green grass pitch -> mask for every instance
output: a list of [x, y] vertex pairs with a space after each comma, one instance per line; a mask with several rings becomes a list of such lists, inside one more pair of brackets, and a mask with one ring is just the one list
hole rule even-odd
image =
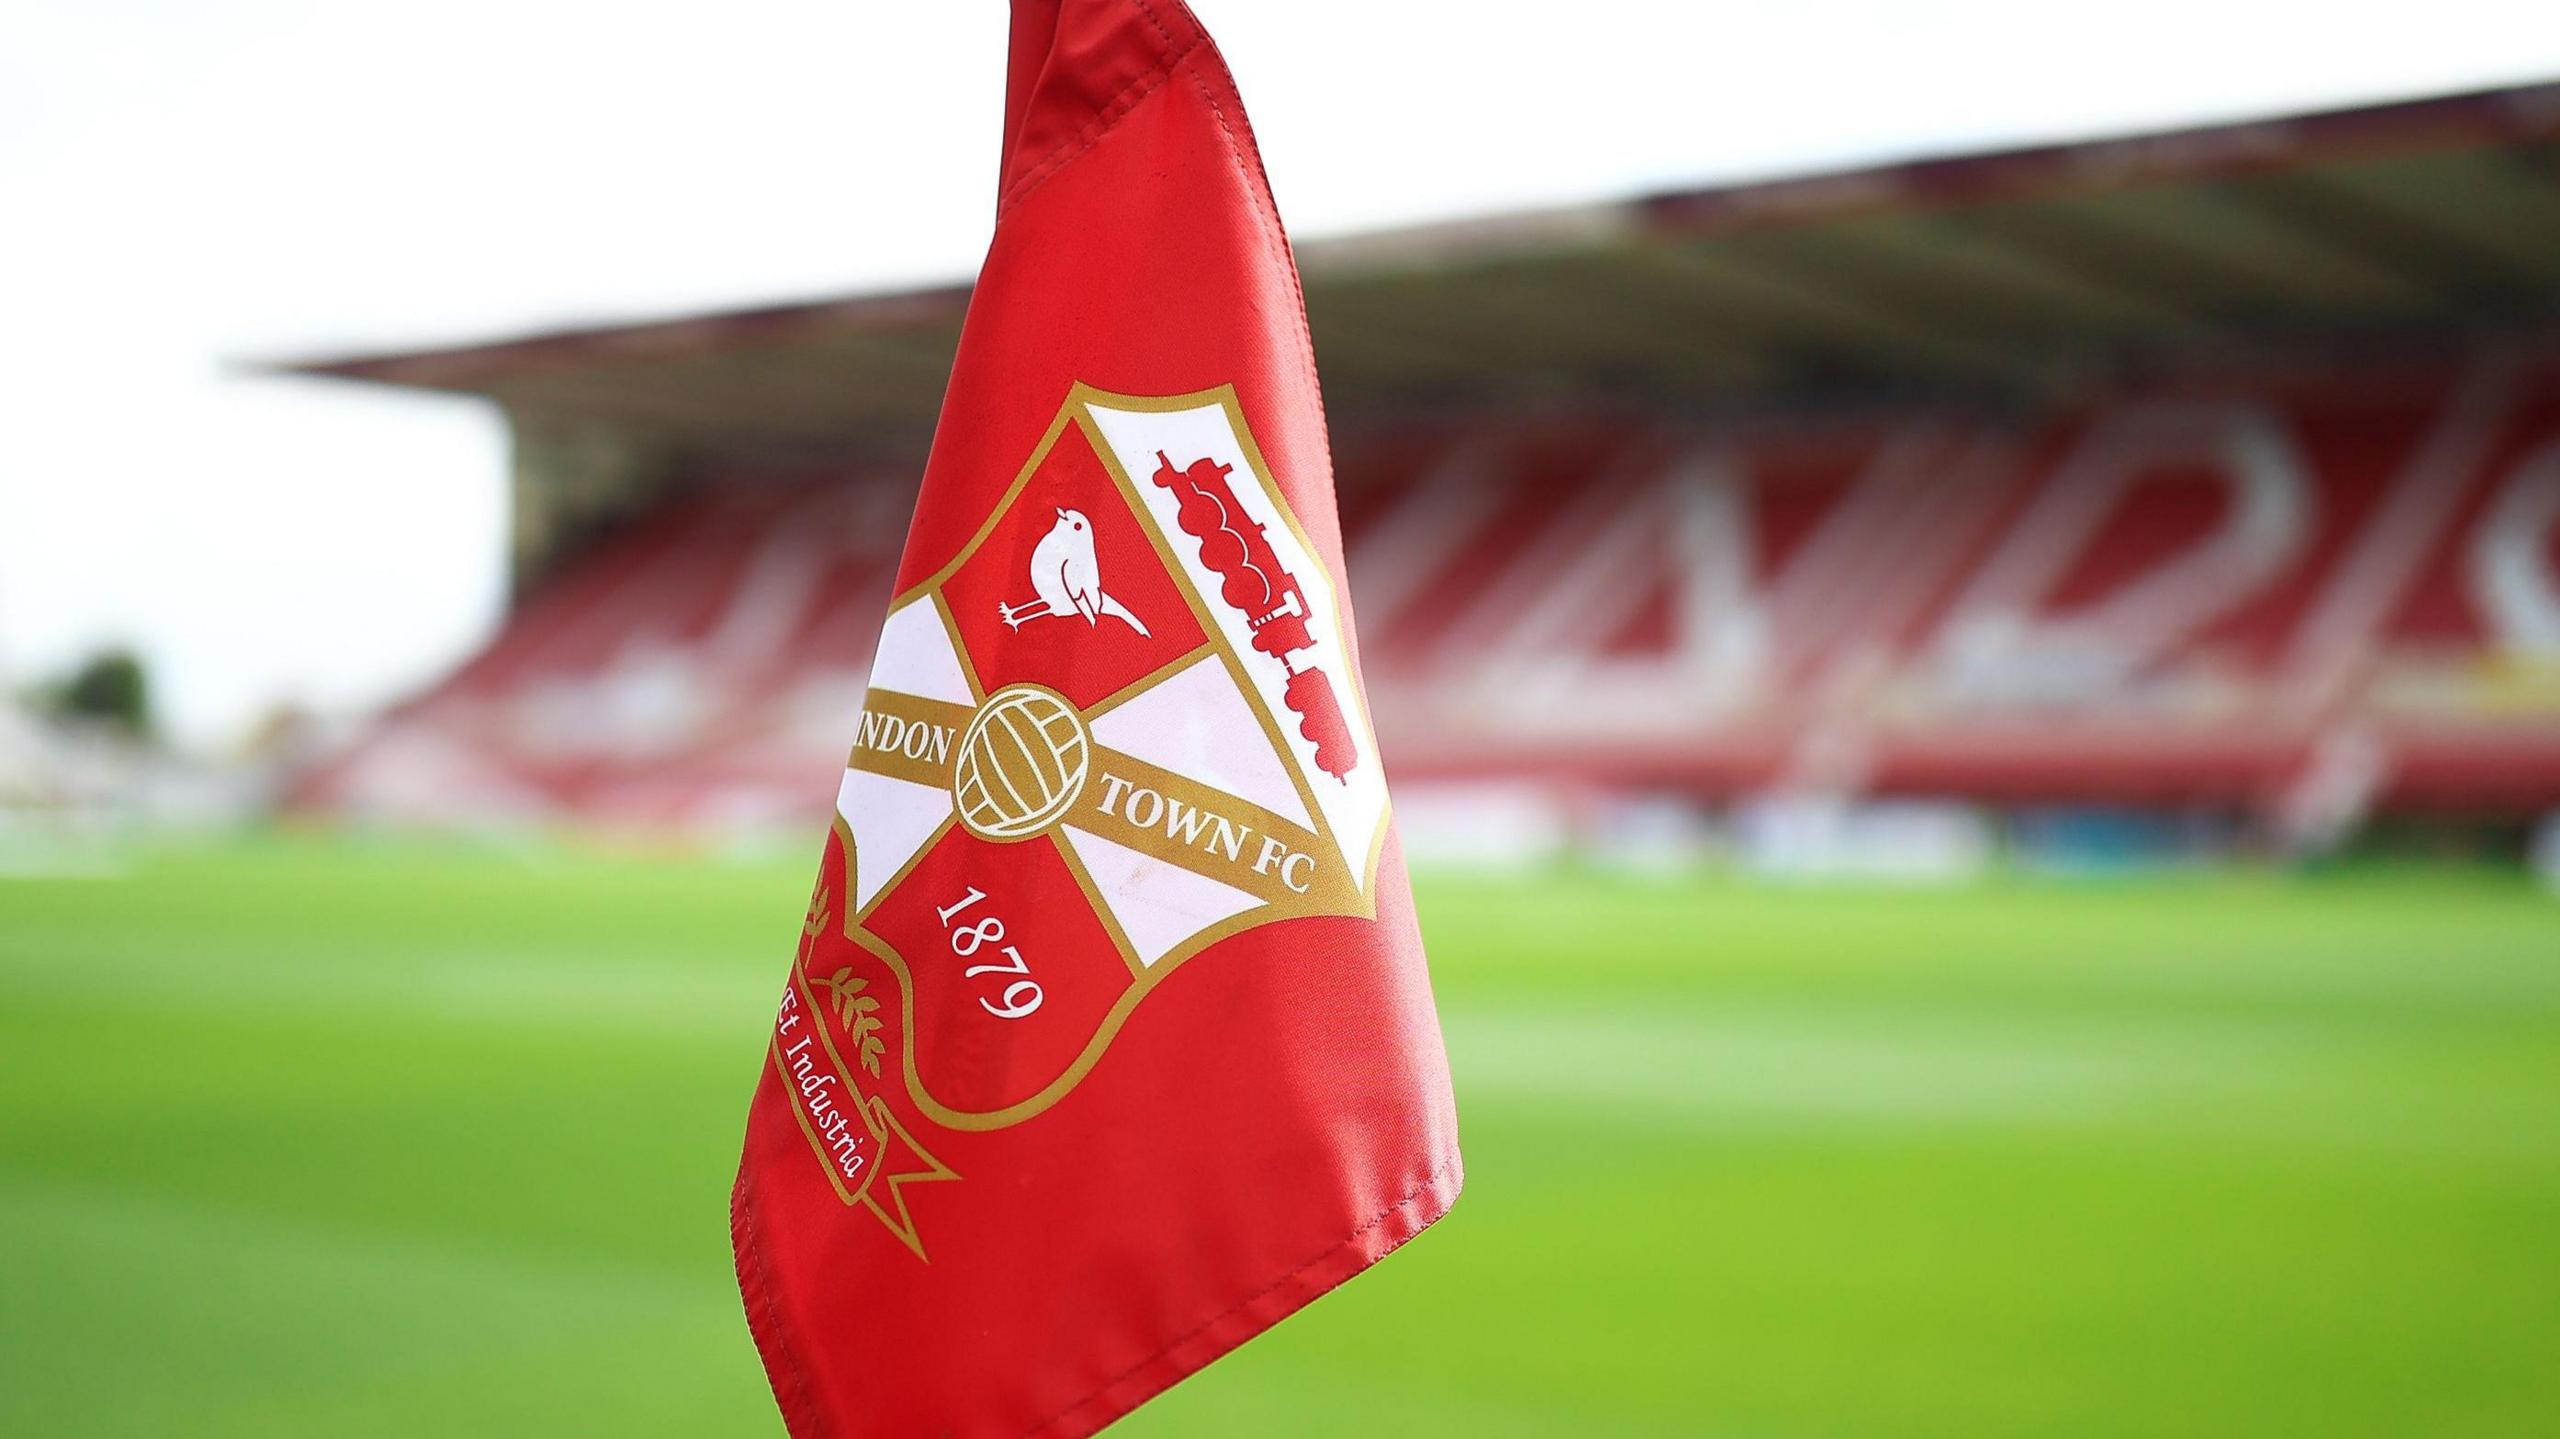
[[[1125, 1426], [1133, 1435], [2468, 1435], [2560, 1433], [2560, 902], [2497, 875], [2382, 873], [2293, 880], [2232, 876], [1894, 892], [1553, 877], [1533, 883], [1433, 879], [1419, 889], [1460, 1092], [1471, 1184], [1456, 1213], [1392, 1260], [1156, 1402]], [[778, 1430], [730, 1288], [723, 1209], [746, 1099], [813, 859], [760, 863], [275, 840], [160, 853], [116, 879], [0, 881], [0, 1433], [23, 1435], [773, 1434]]]

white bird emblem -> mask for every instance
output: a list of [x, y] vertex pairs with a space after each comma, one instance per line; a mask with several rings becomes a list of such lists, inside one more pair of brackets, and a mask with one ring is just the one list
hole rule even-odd
[[999, 604], [1000, 618], [1009, 628], [1018, 630], [1024, 622], [1042, 617], [1082, 615], [1091, 627], [1105, 614], [1126, 622], [1143, 637], [1150, 634], [1145, 624], [1122, 604], [1102, 589], [1092, 527], [1083, 512], [1059, 507], [1055, 524], [1036, 544], [1031, 557], [1030, 576], [1036, 599], [1022, 604]]

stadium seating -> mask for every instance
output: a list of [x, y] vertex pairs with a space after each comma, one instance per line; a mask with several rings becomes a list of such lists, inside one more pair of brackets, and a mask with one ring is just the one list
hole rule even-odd
[[[1352, 598], [1381, 742], [1399, 778], [1515, 775], [1724, 799], [1774, 792], [1959, 795], [1995, 801], [2231, 804], [2303, 824], [2381, 804], [2520, 814], [2560, 804], [2560, 358], [2485, 349], [2423, 362], [2267, 361], [2079, 395], [2027, 413], [1948, 404], [1695, 422], [1632, 414], [1449, 417], [1336, 436]], [[836, 471], [708, 473], [637, 523], [596, 539], [529, 592], [485, 650], [440, 684], [383, 716], [303, 788], [306, 805], [405, 818], [497, 813], [649, 825], [749, 824], [823, 814], [850, 734], [912, 496], [912, 477], [850, 467]]]

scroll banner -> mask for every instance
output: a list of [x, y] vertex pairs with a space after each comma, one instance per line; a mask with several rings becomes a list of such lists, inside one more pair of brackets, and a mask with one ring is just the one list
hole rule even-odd
[[829, 837], [820, 883], [803, 924], [802, 941], [776, 1016], [770, 1057], [798, 1120], [840, 1200], [867, 1210], [918, 1257], [924, 1252], [903, 1192], [907, 1184], [958, 1178], [916, 1141], [891, 1105], [884, 1058], [901, 1037], [887, 996], [895, 993], [895, 976], [871, 954], [845, 942], [834, 924], [841, 914], [843, 851], [837, 838]]

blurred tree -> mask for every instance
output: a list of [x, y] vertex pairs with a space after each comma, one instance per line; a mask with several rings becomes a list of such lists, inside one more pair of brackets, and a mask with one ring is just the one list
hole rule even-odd
[[39, 695], [39, 702], [65, 718], [117, 724], [137, 738], [151, 734], [153, 726], [149, 680], [146, 666], [137, 654], [121, 647], [109, 647], [95, 653]]

